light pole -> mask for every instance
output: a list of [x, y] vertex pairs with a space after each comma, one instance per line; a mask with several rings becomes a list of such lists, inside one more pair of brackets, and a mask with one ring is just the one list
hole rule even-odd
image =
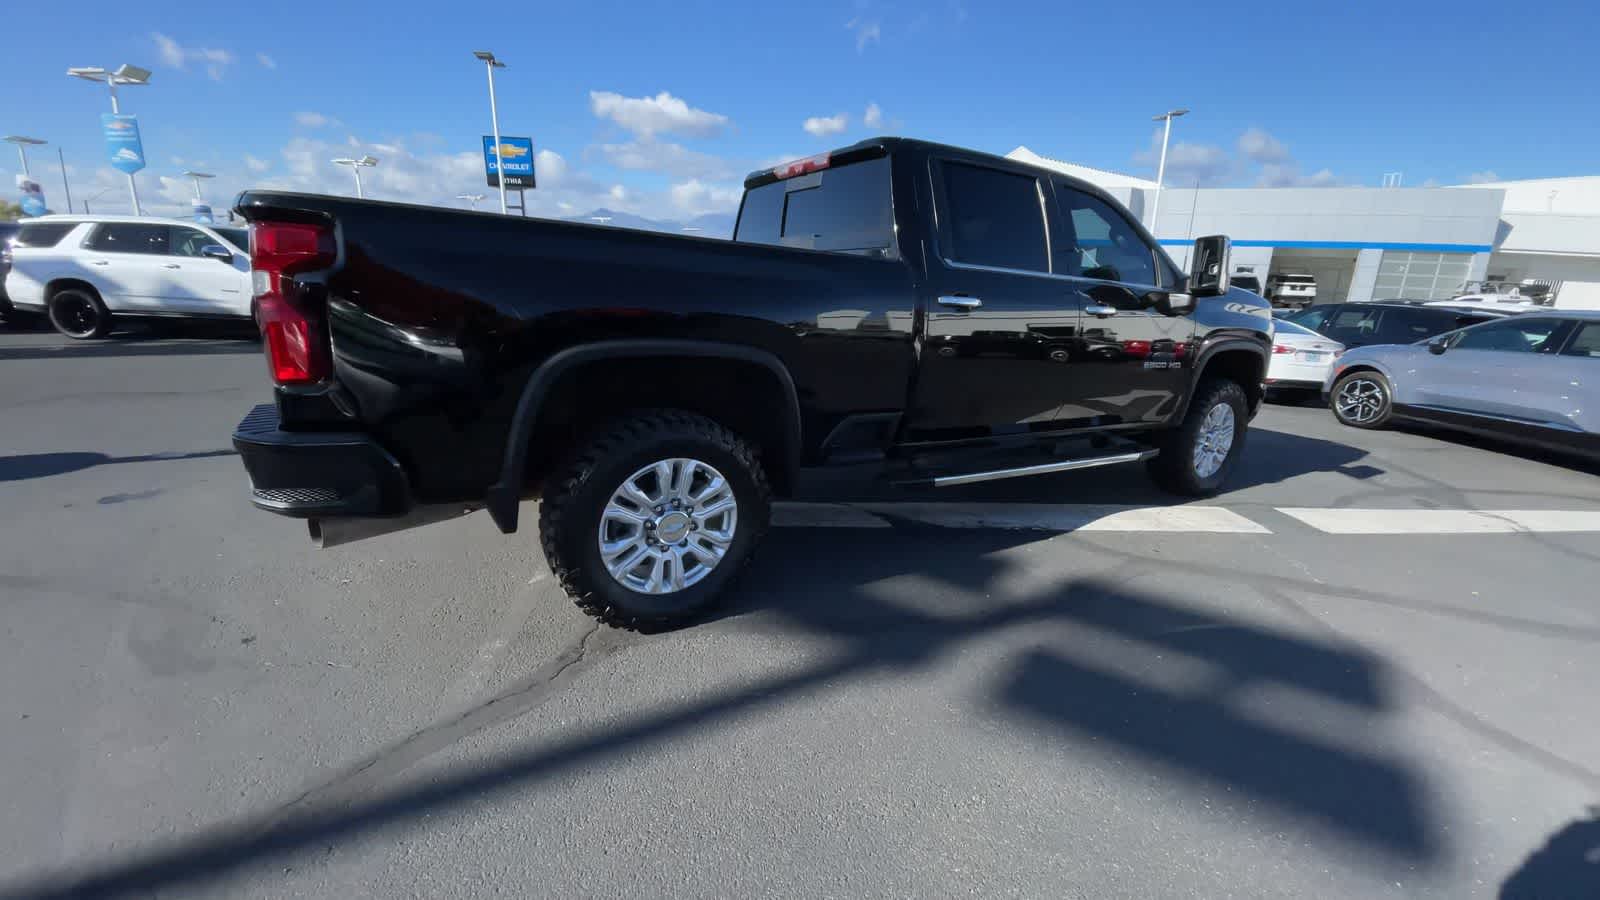
[[476, 203], [484, 199], [485, 195], [480, 193], [465, 193], [457, 195], [457, 199], [467, 201], [471, 209], [475, 211], [476, 207]]
[[26, 146], [35, 146], [47, 144], [45, 140], [22, 136], [11, 135], [3, 137], [3, 140], [16, 146], [18, 151], [23, 175], [30, 176], [26, 150]]
[[331, 161], [336, 164], [349, 166], [354, 174], [358, 199], [364, 199], [363, 187], [359, 168], [366, 167], [375, 167], [380, 160], [370, 155], [366, 155], [359, 159], [351, 158], [336, 158]]
[[196, 202], [203, 203], [201, 184], [201, 179], [210, 179], [216, 177], [212, 174], [190, 171], [184, 171], [183, 175], [192, 179], [194, 187], [194, 198]]
[[99, 191], [87, 197], [84, 203], [84, 210], [85, 214], [92, 214], [90, 207], [90, 203], [112, 190], [112, 188], [104, 188]]
[[[124, 64], [114, 71], [110, 72], [100, 67], [74, 67], [67, 70], [69, 76], [91, 81], [103, 82], [108, 86], [113, 114], [121, 114], [116, 90], [117, 86], [147, 85], [151, 74], [149, 70], [127, 64]], [[125, 173], [132, 203], [134, 215], [142, 215], [133, 173]]]
[[1159, 226], [1158, 218], [1161, 192], [1164, 179], [1164, 171], [1169, 141], [1173, 119], [1189, 113], [1188, 108], [1178, 108], [1159, 115], [1153, 116], [1152, 121], [1165, 121], [1160, 157], [1158, 165], [1158, 176], [1150, 225], [1151, 232], [1159, 238], [1158, 230]]
[[501, 138], [498, 122], [497, 107], [494, 82], [494, 69], [503, 68], [507, 65], [498, 60], [492, 52], [481, 50], [473, 52], [475, 57], [486, 63], [491, 111], [492, 134], [494, 142], [494, 156], [498, 187], [500, 210], [503, 215], [508, 213], [504, 168], [501, 150]]

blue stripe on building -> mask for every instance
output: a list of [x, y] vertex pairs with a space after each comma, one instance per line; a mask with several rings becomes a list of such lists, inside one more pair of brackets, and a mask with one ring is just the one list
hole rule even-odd
[[[1291, 249], [1335, 249], [1358, 250], [1366, 249], [1423, 252], [1462, 253], [1492, 253], [1493, 245], [1430, 243], [1329, 241], [1282, 241], [1260, 240], [1233, 240], [1232, 245], [1236, 247]], [[1166, 246], [1189, 246], [1193, 240], [1176, 239], [1158, 239], [1160, 244]]]

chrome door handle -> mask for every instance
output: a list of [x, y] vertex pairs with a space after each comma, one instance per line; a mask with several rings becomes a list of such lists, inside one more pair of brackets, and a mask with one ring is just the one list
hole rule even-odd
[[1084, 312], [1100, 318], [1106, 318], [1114, 316], [1117, 312], [1116, 308], [1106, 305], [1098, 304], [1094, 304], [1085, 307]]
[[981, 307], [982, 303], [981, 299], [974, 297], [947, 295], [937, 297], [937, 302], [941, 305], [962, 309], [973, 309]]
[[172, 269], [180, 269], [182, 265], [173, 263], [169, 263], [167, 264], [163, 264], [163, 268]]

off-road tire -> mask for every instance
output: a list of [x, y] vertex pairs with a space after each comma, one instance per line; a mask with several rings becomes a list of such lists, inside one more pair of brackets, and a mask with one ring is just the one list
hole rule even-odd
[[78, 340], [89, 340], [103, 337], [111, 331], [112, 317], [99, 297], [91, 290], [79, 288], [66, 288], [51, 295], [47, 305], [48, 318], [55, 330], [65, 336]]
[[[769, 524], [772, 492], [755, 447], [715, 421], [693, 413], [671, 409], [636, 411], [610, 425], [573, 455], [547, 482], [539, 517], [540, 541], [550, 569], [564, 590], [585, 613], [611, 626], [633, 630], [656, 631], [688, 624], [705, 614], [720, 600], [749, 559]], [[638, 594], [614, 579], [601, 562], [597, 537], [602, 510], [626, 477], [655, 460], [686, 457], [701, 460], [718, 469], [729, 484], [739, 508], [735, 536], [727, 553], [701, 581], [671, 594]]]
[[[1147, 463], [1147, 470], [1157, 485], [1168, 492], [1191, 497], [1210, 497], [1220, 491], [1243, 449], [1248, 426], [1249, 401], [1242, 387], [1232, 380], [1215, 378], [1201, 381], [1182, 423], [1162, 434], [1156, 444], [1160, 454]], [[1203, 477], [1196, 470], [1195, 453], [1206, 418], [1218, 404], [1227, 404], [1233, 412], [1233, 439], [1225, 459], [1215, 472]]]

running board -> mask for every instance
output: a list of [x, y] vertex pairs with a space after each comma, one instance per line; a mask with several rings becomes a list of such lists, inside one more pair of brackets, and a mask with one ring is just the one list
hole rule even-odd
[[1158, 450], [1142, 450], [1095, 457], [1063, 460], [1039, 464], [985, 471], [931, 476], [895, 482], [903, 486], [945, 487], [1028, 476], [1057, 473], [1098, 467], [1145, 461], [1158, 455]]

